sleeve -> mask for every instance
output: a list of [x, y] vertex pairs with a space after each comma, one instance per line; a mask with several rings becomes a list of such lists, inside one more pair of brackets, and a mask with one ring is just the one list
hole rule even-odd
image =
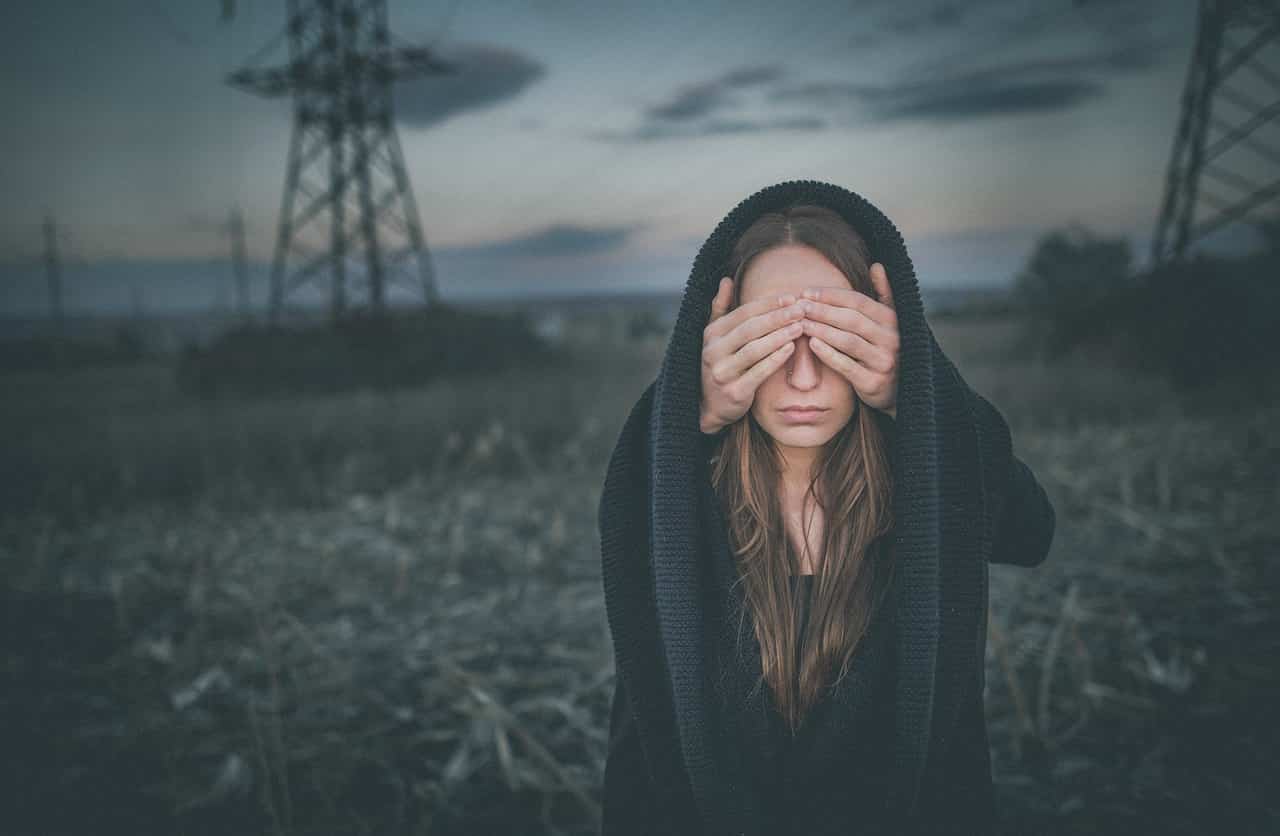
[[1012, 442], [1006, 421], [997, 409], [984, 397], [969, 388], [968, 395], [978, 431], [983, 462], [984, 481], [987, 486], [987, 512], [992, 518], [992, 549], [989, 562], [1032, 567], [1041, 564], [1048, 555], [1056, 527], [1056, 514], [1047, 494], [1030, 467], [1012, 452]]
[[1031, 567], [1041, 564], [1048, 555], [1056, 525], [1056, 515], [1045, 491], [1030, 468], [1016, 456], [1011, 454], [1006, 496], [1002, 515], [998, 517], [990, 562], [1011, 564]]
[[604, 771], [602, 813], [600, 836], [649, 836], [660, 832], [653, 817], [659, 814], [654, 792], [649, 780], [649, 770], [642, 748], [638, 729], [626, 690], [620, 677], [615, 677], [615, 692], [611, 702], [608, 751]]

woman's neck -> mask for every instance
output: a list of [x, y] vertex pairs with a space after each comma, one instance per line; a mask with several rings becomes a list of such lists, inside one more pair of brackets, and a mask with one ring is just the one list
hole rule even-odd
[[782, 468], [779, 475], [782, 486], [784, 499], [791, 500], [798, 504], [808, 490], [819, 447], [783, 447], [782, 452]]
[[807, 485], [797, 488], [788, 487], [784, 484], [780, 502], [787, 534], [800, 564], [792, 574], [808, 575], [815, 571], [816, 556], [822, 550], [825, 517], [813, 494], [809, 492]]
[[822, 447], [792, 447], [779, 445], [778, 450], [782, 455], [782, 480], [789, 484], [805, 485], [809, 483], [809, 477], [813, 470], [813, 463], [818, 457], [818, 453], [822, 451]]

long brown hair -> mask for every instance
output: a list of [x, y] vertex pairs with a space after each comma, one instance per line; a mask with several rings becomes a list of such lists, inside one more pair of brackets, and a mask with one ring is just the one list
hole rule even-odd
[[[774, 440], [749, 413], [728, 428], [712, 459], [711, 479], [723, 508], [744, 594], [745, 608], [750, 612], [761, 651], [762, 681], [769, 685], [780, 713], [793, 733], [826, 688], [836, 686], [847, 673], [855, 651], [891, 583], [893, 565], [886, 535], [891, 527], [892, 478], [887, 441], [874, 411], [855, 397], [855, 410], [849, 422], [818, 452], [808, 488], [825, 517], [822, 552], [816, 556], [813, 595], [804, 636], [800, 636], [797, 602], [792, 599], [788, 576], [799, 571], [799, 555], [787, 535], [780, 497], [782, 461]], [[870, 255], [864, 239], [837, 212], [803, 203], [761, 216], [737, 239], [724, 272], [734, 277], [732, 309], [739, 304], [742, 278], [753, 258], [774, 246], [795, 243], [815, 248], [843, 273], [854, 289], [876, 297], [869, 275]]]

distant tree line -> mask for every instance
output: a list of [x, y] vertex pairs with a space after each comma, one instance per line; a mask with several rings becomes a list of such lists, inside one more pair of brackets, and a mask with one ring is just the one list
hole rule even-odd
[[1129, 368], [1162, 374], [1180, 389], [1193, 390], [1230, 381], [1248, 383], [1263, 375], [1274, 375], [1280, 355], [1280, 222], [1260, 223], [1264, 246], [1240, 257], [1198, 253], [1184, 259], [1137, 271], [1126, 239], [1100, 237], [1079, 224], [1042, 236], [1014, 283], [1014, 299], [1026, 313], [1026, 333], [1029, 346], [1051, 359], [1077, 351]]

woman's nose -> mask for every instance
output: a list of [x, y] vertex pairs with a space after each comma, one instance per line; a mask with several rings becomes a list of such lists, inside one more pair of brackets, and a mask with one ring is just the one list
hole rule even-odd
[[796, 349], [788, 367], [788, 382], [794, 387], [807, 390], [816, 386], [820, 381], [821, 369], [821, 362], [809, 346], [809, 340], [807, 336], [801, 336], [796, 339]]

